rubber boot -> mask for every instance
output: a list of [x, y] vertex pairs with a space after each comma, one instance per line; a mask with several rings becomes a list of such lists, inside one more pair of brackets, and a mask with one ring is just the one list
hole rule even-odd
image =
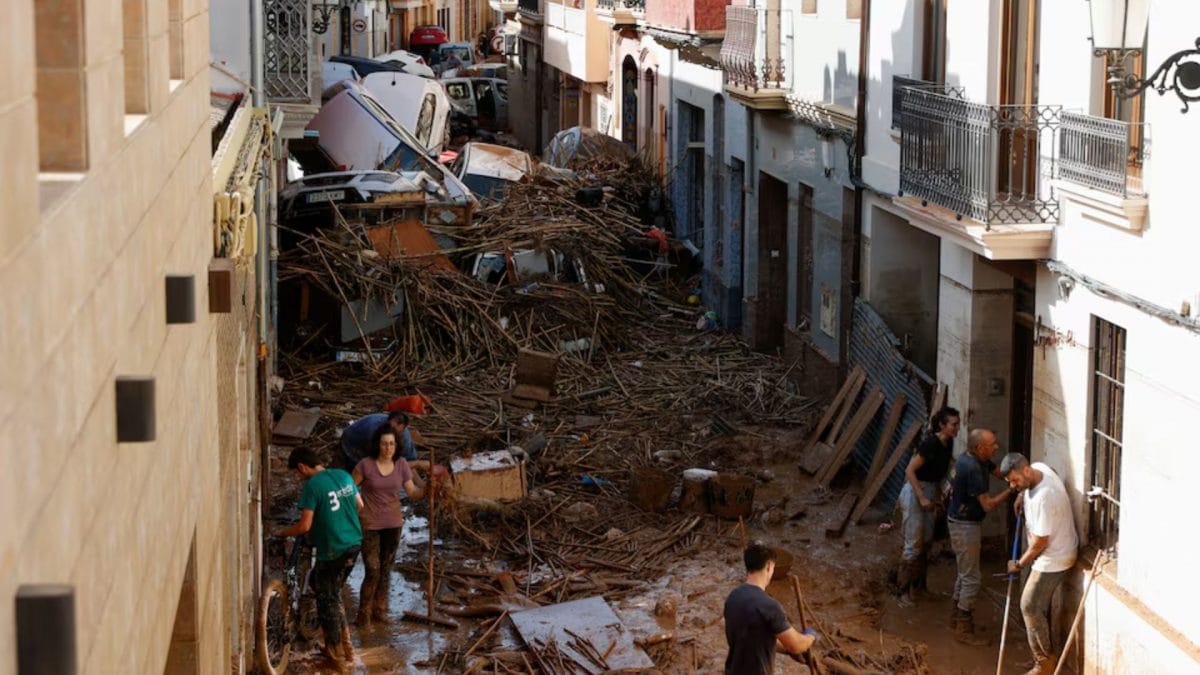
[[389, 609], [390, 585], [390, 579], [385, 577], [379, 580], [375, 593], [375, 597], [371, 607], [372, 619], [376, 622], [383, 624], [390, 624]]
[[900, 606], [905, 608], [912, 607], [914, 604], [911, 594], [913, 584], [915, 568], [914, 562], [902, 559], [897, 570], [897, 578], [898, 594], [897, 601]]
[[914, 597], [920, 598], [929, 596], [927, 584], [928, 561], [928, 557], [926, 553], [920, 553], [914, 562], [914, 566], [912, 584], [912, 588], [914, 592]]
[[954, 639], [959, 643], [971, 646], [983, 646], [989, 644], [988, 639], [975, 634], [972, 612], [957, 608], [954, 623]]
[[355, 621], [355, 626], [361, 629], [365, 629], [369, 628], [372, 622], [372, 613], [370, 608], [365, 606], [360, 606]]
[[341, 642], [340, 647], [345, 666], [349, 667], [353, 667], [355, 660], [355, 653], [348, 625], [344, 623], [342, 630]]

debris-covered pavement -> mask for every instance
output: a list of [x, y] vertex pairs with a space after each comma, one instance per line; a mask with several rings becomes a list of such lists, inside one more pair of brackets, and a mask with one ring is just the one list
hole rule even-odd
[[[818, 651], [832, 672], [927, 672], [923, 647], [875, 634], [885, 555], [863, 553], [854, 565], [822, 563], [812, 547], [861, 547], [861, 536], [826, 544], [807, 535], [836, 504], [796, 475], [796, 460], [820, 408], [795, 390], [798, 364], [749, 350], [738, 337], [720, 331], [705, 310], [687, 302], [695, 283], [687, 252], [654, 227], [646, 188], [654, 179], [636, 158], [603, 155], [577, 162], [572, 171], [528, 176], [474, 213], [473, 225], [441, 225], [370, 205], [330, 205], [327, 220], [288, 231], [279, 262], [281, 317], [278, 408], [319, 412], [320, 420], [304, 441], [337, 465], [339, 432], [349, 421], [417, 397], [428, 413], [412, 416], [419, 451], [458, 470], [454, 488], [436, 506], [434, 611], [459, 623], [456, 630], [408, 624], [376, 626], [358, 635], [361, 665], [371, 672], [595, 673], [624, 668], [685, 672], [720, 671], [725, 650], [720, 625], [721, 598], [741, 578], [739, 551], [748, 537], [767, 536], [789, 549], [823, 639]], [[410, 505], [392, 613], [425, 609], [427, 503]], [[615, 616], [539, 633], [530, 618], [561, 605], [615, 609]], [[293, 518], [297, 486], [286, 470], [287, 446], [273, 449], [273, 518]], [[856, 566], [871, 572], [847, 583], [827, 584], [821, 578]], [[785, 580], [771, 587], [791, 613], [797, 607]], [[849, 621], [845, 602], [829, 611], [829, 591], [852, 595]], [[314, 656], [305, 667], [322, 667]]]

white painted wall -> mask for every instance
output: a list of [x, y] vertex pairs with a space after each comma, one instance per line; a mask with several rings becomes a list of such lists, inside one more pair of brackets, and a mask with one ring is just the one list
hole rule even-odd
[[[1071, 338], [1067, 343], [1035, 349], [1035, 388], [1032, 451], [1035, 459], [1043, 459], [1061, 473], [1075, 503], [1078, 531], [1087, 538], [1085, 492], [1090, 486], [1090, 401], [1092, 316], [1098, 316], [1127, 330], [1126, 401], [1124, 420], [1120, 524], [1120, 556], [1117, 583], [1194, 642], [1200, 642], [1200, 615], [1195, 610], [1196, 592], [1180, 592], [1190, 588], [1197, 546], [1195, 538], [1174, 536], [1175, 524], [1182, 525], [1190, 510], [1193, 477], [1200, 471], [1200, 457], [1185, 439], [1185, 420], [1200, 419], [1200, 335], [1176, 328], [1124, 304], [1105, 299], [1077, 285], [1065, 299], [1061, 296], [1056, 276], [1044, 270], [1039, 274], [1036, 310], [1047, 330]], [[1153, 628], [1135, 621], [1124, 630], [1128, 642], [1149, 644]], [[1152, 668], [1140, 672], [1184, 672], [1167, 668]]]
[[212, 61], [236, 75], [236, 79], [216, 69], [210, 69], [211, 80], [210, 85], [212, 90], [225, 93], [239, 93], [246, 90], [245, 85], [238, 81], [251, 82], [251, 43], [249, 5], [243, 0], [209, 0], [210, 26], [209, 38]]
[[[1042, 333], [1066, 339], [1062, 344], [1035, 349], [1033, 455], [1060, 469], [1073, 497], [1080, 534], [1086, 538], [1087, 507], [1082, 494], [1090, 485], [1091, 317], [1099, 317], [1127, 329], [1127, 351], [1121, 492], [1119, 560], [1114, 578], [1094, 589], [1084, 621], [1086, 672], [1197, 672], [1200, 625], [1193, 571], [1200, 546], [1193, 537], [1175, 534], [1189, 529], [1194, 477], [1200, 472], [1200, 456], [1191, 448], [1189, 422], [1200, 417], [1200, 333], [1173, 326], [1125, 303], [1095, 293], [1078, 283], [1067, 296], [1059, 291], [1058, 277], [1042, 267], [1037, 280], [1037, 313], [1046, 327]], [[1193, 260], [1200, 243], [1200, 228], [1196, 228], [1194, 160], [1200, 148], [1196, 113], [1181, 114], [1177, 97], [1144, 93], [1150, 152], [1143, 169], [1149, 213], [1145, 230], [1139, 233], [1099, 221], [1096, 210], [1073, 198], [1063, 199], [1051, 255], [1080, 273], [1177, 312], [1184, 301], [1191, 301], [1193, 317], [1200, 308], [1200, 274]], [[1044, 3], [1039, 100], [1100, 114], [1101, 71], [1087, 44], [1087, 6], [1083, 3]], [[1146, 65], [1151, 72], [1170, 54], [1192, 46], [1200, 16], [1199, 3], [1157, 2], [1151, 8]], [[1192, 642], [1191, 652], [1163, 636], [1163, 623]]]
[[854, 110], [857, 91], [860, 21], [846, 18], [846, 2], [818, 2], [818, 14], [801, 14], [797, 2], [790, 13], [794, 34], [792, 60], [786, 65], [792, 71], [792, 87], [794, 95], [805, 101], [833, 103]]

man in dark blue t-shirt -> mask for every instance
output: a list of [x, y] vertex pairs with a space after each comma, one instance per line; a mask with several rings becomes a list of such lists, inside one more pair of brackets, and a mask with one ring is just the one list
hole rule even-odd
[[760, 542], [755, 542], [745, 549], [743, 556], [747, 572], [746, 580], [728, 595], [724, 608], [725, 632], [729, 649], [725, 664], [725, 675], [770, 675], [773, 671], [774, 655], [777, 650], [797, 659], [815, 643], [815, 633], [810, 630], [802, 634], [791, 627], [782, 606], [765, 592], [774, 572], [776, 555], [773, 549]]
[[409, 418], [404, 412], [396, 411], [389, 413], [376, 413], [367, 415], [355, 421], [344, 429], [341, 438], [341, 445], [345, 464], [348, 469], [354, 467], [365, 457], [373, 454], [367, 447], [377, 430], [387, 424], [397, 433], [400, 446], [400, 453], [411, 466], [416, 457], [416, 451], [408, 428]]
[[986, 514], [1007, 500], [1012, 491], [1007, 488], [994, 496], [988, 494], [989, 474], [1000, 476], [992, 460], [999, 446], [994, 433], [988, 429], [975, 428], [968, 435], [968, 451], [959, 456], [950, 472], [951, 494], [947, 517], [952, 547], [956, 556], [957, 574], [953, 594], [954, 608], [953, 625], [955, 638], [960, 642], [972, 645], [988, 644], [986, 640], [974, 635], [973, 610], [981, 585], [980, 552], [982, 533], [982, 522]]

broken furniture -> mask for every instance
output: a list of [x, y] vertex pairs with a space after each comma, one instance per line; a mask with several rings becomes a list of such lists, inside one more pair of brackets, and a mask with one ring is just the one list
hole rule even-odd
[[454, 488], [456, 497], [460, 498], [508, 501], [523, 499], [527, 493], [526, 473], [524, 463], [518, 462], [508, 450], [500, 450], [478, 453], [468, 456], [451, 458], [451, 469], [454, 476]]
[[560, 355], [526, 349], [521, 349], [518, 354], [514, 375], [515, 386], [504, 398], [504, 402], [518, 407], [530, 409], [535, 408], [540, 404], [549, 402], [553, 399], [555, 382], [559, 363]]
[[[538, 659], [537, 652], [554, 643], [559, 654], [574, 662], [569, 672], [590, 674], [629, 669], [641, 670], [654, 668], [655, 664], [634, 642], [631, 635], [606, 602], [600, 596], [581, 599], [512, 613], [510, 617], [517, 633]], [[598, 656], [601, 663], [595, 663]]]

